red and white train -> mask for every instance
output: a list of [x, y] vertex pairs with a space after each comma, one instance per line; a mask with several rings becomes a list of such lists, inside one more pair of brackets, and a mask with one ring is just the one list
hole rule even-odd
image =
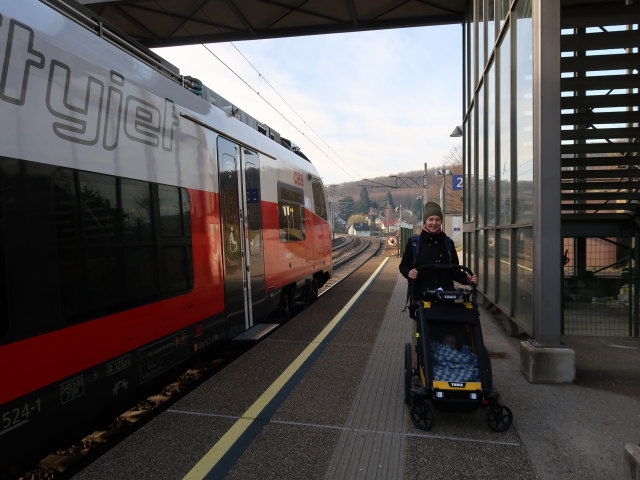
[[228, 102], [135, 42], [125, 41], [72, 0], [20, 0], [0, 3], [0, 425], [1, 477], [11, 474], [11, 465], [36, 452], [70, 425], [79, 425], [100, 411], [116, 409], [197, 353], [224, 340], [264, 330], [275, 315], [287, 319], [296, 298], [311, 302], [331, 273], [331, 235], [323, 186], [315, 167], [290, 143]]

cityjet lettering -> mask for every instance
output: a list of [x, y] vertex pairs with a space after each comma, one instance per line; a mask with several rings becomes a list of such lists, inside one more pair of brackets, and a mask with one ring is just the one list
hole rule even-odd
[[[126, 82], [124, 76], [112, 70], [108, 81], [89, 74], [85, 83], [74, 76], [70, 66], [54, 58], [49, 62], [47, 77], [46, 106], [55, 120], [52, 124], [52, 130], [59, 138], [84, 145], [96, 145], [99, 141], [106, 150], [116, 149], [122, 132], [130, 140], [154, 147], [161, 147], [167, 151], [172, 151], [174, 134], [178, 121], [174, 102], [166, 97], [163, 105], [156, 105], [133, 95], [124, 95], [123, 90]], [[34, 48], [35, 33], [30, 27], [12, 19], [10, 23], [0, 79], [0, 99], [18, 105], [25, 105], [30, 75], [38, 68], [46, 72], [47, 61], [43, 53]], [[0, 27], [4, 23], [0, 14]]]

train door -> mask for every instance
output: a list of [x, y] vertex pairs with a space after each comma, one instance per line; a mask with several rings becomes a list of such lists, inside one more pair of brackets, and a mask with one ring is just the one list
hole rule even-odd
[[246, 148], [242, 148], [242, 162], [244, 177], [243, 186], [244, 190], [245, 232], [245, 247], [247, 262], [245, 270], [248, 274], [250, 303], [253, 307], [253, 321], [261, 321], [257, 312], [265, 312], [264, 308], [259, 307], [266, 299], [265, 290], [264, 253], [263, 244], [260, 175], [260, 160], [258, 154]]
[[251, 296], [250, 257], [247, 253], [249, 243], [246, 237], [247, 232], [246, 217], [245, 213], [248, 202], [244, 193], [244, 178], [240, 150], [240, 146], [226, 139], [219, 137], [217, 142], [218, 150], [220, 216], [223, 259], [224, 289], [227, 335], [233, 338], [253, 325], [253, 311], [251, 305]]

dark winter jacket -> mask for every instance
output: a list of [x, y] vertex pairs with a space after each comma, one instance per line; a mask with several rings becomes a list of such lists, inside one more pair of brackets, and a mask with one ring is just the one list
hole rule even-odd
[[[452, 248], [446, 249], [446, 236], [444, 232], [433, 234], [422, 229], [417, 257], [414, 266], [413, 257], [413, 251], [410, 238], [405, 250], [399, 268], [402, 275], [407, 278], [409, 271], [422, 265], [433, 264], [450, 264], [459, 265], [459, 260], [453, 242], [449, 242]], [[426, 298], [422, 293], [427, 289], [441, 288], [445, 290], [450, 290], [454, 289], [453, 280], [465, 286], [469, 283], [465, 272], [458, 269], [442, 270], [426, 269], [418, 272], [418, 277], [414, 283], [414, 293], [420, 295], [413, 298]]]

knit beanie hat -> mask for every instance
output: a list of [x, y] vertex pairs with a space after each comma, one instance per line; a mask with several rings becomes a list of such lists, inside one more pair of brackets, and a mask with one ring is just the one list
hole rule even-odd
[[424, 220], [428, 219], [429, 217], [434, 215], [439, 216], [442, 221], [443, 217], [443, 213], [441, 207], [436, 203], [431, 201], [426, 203], [424, 210], [424, 217], [423, 215]]

